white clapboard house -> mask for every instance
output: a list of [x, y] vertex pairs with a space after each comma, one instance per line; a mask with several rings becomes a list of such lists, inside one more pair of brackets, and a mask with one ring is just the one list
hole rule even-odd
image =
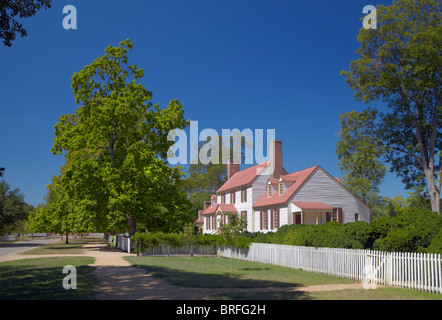
[[276, 231], [280, 226], [290, 224], [322, 224], [332, 220], [341, 223], [360, 221], [370, 222], [370, 207], [357, 197], [341, 183], [339, 179], [333, 177], [318, 165], [297, 172], [289, 173], [282, 167], [282, 143], [279, 139], [270, 142], [270, 160], [240, 171], [240, 165], [231, 162], [227, 164], [228, 180], [212, 196], [211, 201], [204, 202], [204, 210], [200, 210], [199, 217], [196, 222], [203, 234], [216, 234], [221, 222], [226, 222], [226, 213], [238, 214], [247, 221], [247, 230], [251, 232], [263, 232]]

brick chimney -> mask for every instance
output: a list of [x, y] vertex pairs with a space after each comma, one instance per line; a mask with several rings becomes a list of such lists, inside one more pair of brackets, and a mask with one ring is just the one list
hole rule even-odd
[[205, 210], [211, 206], [211, 201], [204, 201], [204, 210]]
[[237, 164], [232, 161], [234, 160], [229, 160], [229, 162], [227, 164], [227, 177], [229, 180], [231, 176], [236, 173], [240, 171], [240, 165], [239, 163]]
[[274, 140], [270, 141], [270, 160], [272, 165], [274, 165], [274, 170], [272, 175], [270, 176], [273, 178], [277, 178], [279, 179], [282, 174], [282, 141], [280, 140]]

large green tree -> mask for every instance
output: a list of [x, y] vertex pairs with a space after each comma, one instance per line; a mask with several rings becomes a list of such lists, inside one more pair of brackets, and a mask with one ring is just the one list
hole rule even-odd
[[4, 181], [0, 181], [0, 235], [13, 229], [15, 224], [26, 219], [32, 207], [26, 203], [24, 199], [24, 195], [20, 193], [19, 188], [11, 189], [10, 185]]
[[[215, 141], [208, 139], [198, 144], [198, 153], [202, 153], [211, 160], [207, 163], [203, 163], [199, 160], [197, 164], [190, 164], [188, 168], [188, 174], [183, 184], [183, 190], [187, 193], [196, 219], [199, 210], [203, 209], [203, 205], [204, 201], [210, 201], [211, 197], [227, 180], [227, 171], [226, 162], [237, 158], [242, 162], [245, 158], [245, 150], [249, 145], [240, 134], [234, 134], [228, 137], [216, 136], [211, 138]], [[216, 144], [218, 147], [210, 150], [207, 155], [205, 146], [212, 142], [214, 147]], [[223, 159], [223, 154], [227, 155], [228, 159]]]
[[440, 198], [442, 169], [441, 162], [442, 129], [441, 104], [441, 70], [442, 64], [441, 47], [442, 43], [441, 2], [437, 0], [395, 0], [391, 6], [377, 6], [377, 29], [361, 29], [358, 36], [358, 41], [361, 45], [357, 52], [359, 58], [351, 62], [349, 70], [341, 72], [348, 84], [355, 92], [356, 98], [370, 104], [382, 102], [387, 106], [387, 110], [379, 109], [375, 128], [366, 128], [366, 134], [373, 136], [373, 140], [385, 150], [383, 157], [390, 165], [391, 170], [399, 176], [408, 188], [418, 185], [424, 176], [431, 203], [432, 210], [440, 214]]
[[[73, 76], [72, 81], [73, 94], [79, 106], [75, 113], [62, 115], [55, 127], [55, 137], [52, 152], [56, 154], [65, 154], [66, 165], [59, 181], [69, 202], [73, 205], [78, 219], [83, 226], [91, 231], [129, 231], [130, 235], [134, 234], [139, 222], [145, 227], [155, 226], [159, 219], [188, 219], [187, 197], [180, 189], [182, 173], [180, 168], [172, 168], [166, 163], [167, 152], [172, 143], [167, 140], [168, 132], [173, 129], [186, 127], [188, 123], [183, 116], [183, 108], [178, 100], [171, 100], [167, 107], [163, 108], [151, 102], [152, 93], [140, 82], [143, 76], [143, 70], [134, 65], [128, 64], [128, 52], [134, 45], [127, 39], [116, 47], [109, 46], [102, 57], [98, 58]], [[163, 221], [166, 225], [172, 221]]]
[[339, 161], [339, 167], [344, 173], [342, 180], [343, 184], [346, 186], [362, 200], [368, 204], [373, 205], [377, 199], [377, 193], [385, 175], [387, 169], [380, 160], [383, 154], [383, 148], [377, 145], [372, 135], [366, 135], [367, 128], [373, 127], [377, 114], [375, 110], [368, 109], [362, 112], [351, 111], [343, 113], [340, 117], [341, 124], [340, 139], [337, 144], [337, 153]]

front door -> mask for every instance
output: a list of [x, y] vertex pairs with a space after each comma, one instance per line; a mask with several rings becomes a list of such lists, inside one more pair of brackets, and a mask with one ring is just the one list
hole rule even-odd
[[295, 217], [295, 224], [301, 224], [301, 213], [294, 213]]

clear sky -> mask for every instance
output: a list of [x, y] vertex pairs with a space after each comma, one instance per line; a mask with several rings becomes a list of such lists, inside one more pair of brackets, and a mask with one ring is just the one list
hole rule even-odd
[[[357, 35], [362, 25], [363, 7], [367, 5], [391, 4], [391, 1], [370, 2], [357, 0], [315, 1], [273, 0], [157, 0], [101, 1], [59, 0], [53, 2], [53, 7], [22, 21], [29, 36], [15, 39], [11, 48], [0, 45], [0, 137], [0, 165], [6, 168], [4, 180], [13, 187], [21, 190], [27, 202], [36, 205], [42, 201], [52, 176], [57, 175], [64, 158], [50, 154], [54, 136], [54, 125], [61, 114], [73, 113], [77, 107], [73, 98], [71, 86], [72, 75], [104, 53], [104, 49], [128, 38], [135, 44], [128, 61], [145, 70], [144, 85], [153, 92], [153, 102], [165, 107], [170, 100], [177, 98], [183, 105], [187, 119], [199, 122], [199, 129], [212, 128], [221, 133], [221, 129], [276, 129], [276, 138], [283, 141], [283, 165], [290, 173], [318, 164], [335, 177], [340, 177], [336, 152], [337, 134], [340, 128], [339, 115], [346, 111], [361, 110], [366, 106], [354, 99], [354, 93], [339, 74], [340, 70], [347, 69], [351, 60], [356, 59]], [[400, 180], [390, 173], [381, 189], [381, 193], [391, 197], [406, 193]], [[64, 30], [62, 23], [65, 16], [62, 11], [65, 5], [74, 5], [77, 10], [77, 30]]]

